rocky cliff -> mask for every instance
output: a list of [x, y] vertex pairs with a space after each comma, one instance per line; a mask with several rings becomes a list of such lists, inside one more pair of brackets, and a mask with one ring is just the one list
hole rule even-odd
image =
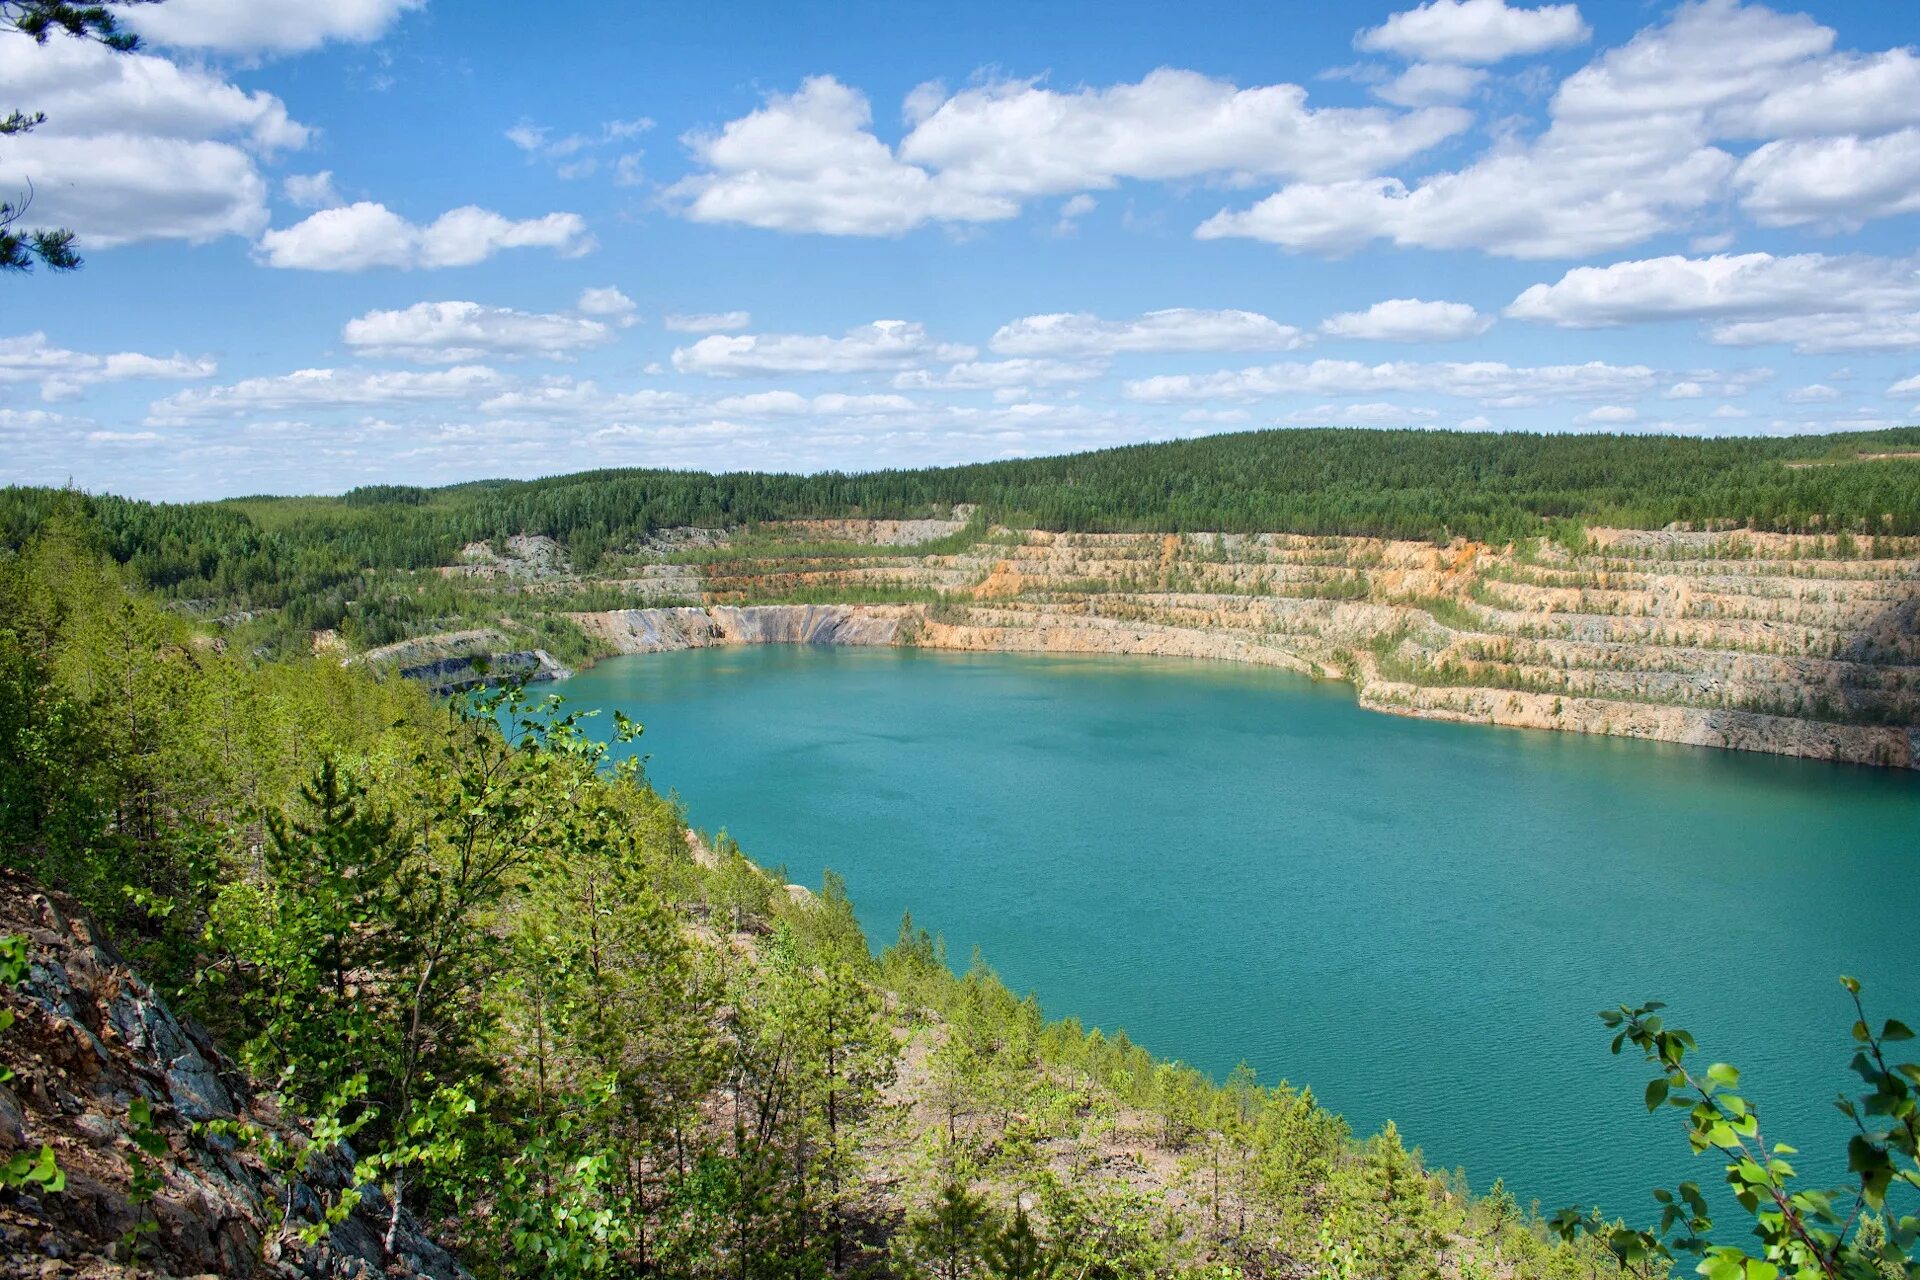
[[[0, 995], [16, 1022], [0, 1036], [0, 1062], [14, 1074], [0, 1089], [0, 1159], [50, 1146], [66, 1181], [61, 1190], [0, 1193], [0, 1275], [37, 1277], [202, 1276], [343, 1278], [406, 1277], [465, 1280], [467, 1273], [402, 1213], [391, 1252], [384, 1245], [389, 1207], [376, 1189], [319, 1245], [309, 1247], [278, 1225], [288, 1204], [309, 1220], [351, 1182], [351, 1153], [337, 1151], [315, 1158], [304, 1175], [278, 1174], [258, 1154], [261, 1143], [243, 1144], [207, 1131], [213, 1121], [244, 1121], [295, 1147], [309, 1140], [300, 1125], [248, 1090], [245, 1079], [196, 1026], [178, 1018], [66, 898], [41, 891], [17, 875], [0, 872], [0, 935], [26, 939], [31, 970], [23, 984]], [[131, 1192], [139, 1124], [133, 1112], [136, 1099], [147, 1102], [162, 1153], [149, 1161], [159, 1186], [144, 1206]], [[136, 1258], [123, 1242], [131, 1232], [139, 1244]]]
[[[641, 608], [569, 615], [610, 650], [637, 653], [723, 643], [911, 644], [965, 650], [1158, 654], [1262, 663], [1353, 681], [1364, 707], [1394, 714], [1655, 739], [1874, 765], [1920, 768], [1920, 539], [1593, 529], [1578, 549], [1549, 544], [1510, 547], [1274, 534], [1078, 534], [998, 530], [961, 553], [915, 555], [875, 521], [874, 552], [853, 557], [810, 548], [811, 529], [796, 529], [790, 554], [763, 543], [754, 555], [675, 566], [711, 602], [700, 608]], [[753, 605], [754, 598], [802, 592], [902, 599], [898, 604]], [[843, 540], [858, 532], [843, 520], [832, 531]]]

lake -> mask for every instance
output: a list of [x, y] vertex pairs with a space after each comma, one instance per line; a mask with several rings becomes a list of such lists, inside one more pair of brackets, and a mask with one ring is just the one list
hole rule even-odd
[[1820, 1158], [1846, 1134], [1830, 1100], [1849, 1083], [1851, 1009], [1836, 977], [1849, 972], [1865, 982], [1869, 1014], [1920, 1022], [1920, 775], [1696, 748], [1413, 720], [1360, 711], [1347, 687], [1265, 669], [1187, 661], [762, 645], [610, 659], [559, 688], [573, 707], [620, 708], [642, 722], [655, 786], [680, 793], [695, 826], [727, 830], [757, 860], [814, 886], [828, 867], [843, 876], [875, 946], [892, 942], [903, 909], [944, 938], [958, 968], [976, 947], [1016, 992], [1036, 991], [1048, 1013], [1127, 1032], [1154, 1052], [1221, 1076], [1245, 1059], [1264, 1081], [1305, 1084], [1363, 1134], [1392, 1118], [1435, 1167], [1465, 1167], [1475, 1190], [1502, 1176], [1522, 1201], [1592, 1204], [1651, 1221], [1650, 1187], [1689, 1178], [1718, 1183], [1718, 1164], [1688, 1156], [1679, 1112], [1645, 1115], [1638, 1055], [1611, 1058], [1596, 1009], [1657, 998], [1701, 1040], [1703, 1062], [1734, 1061], [1770, 1136], [1802, 1147], [1801, 1169], [1839, 1178], [1843, 1166]]

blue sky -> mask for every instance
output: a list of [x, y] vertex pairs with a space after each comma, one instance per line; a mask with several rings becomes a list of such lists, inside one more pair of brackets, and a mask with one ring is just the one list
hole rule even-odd
[[81, 233], [84, 270], [0, 281], [0, 478], [174, 499], [541, 474], [623, 465], [805, 470], [950, 463], [1256, 427], [1334, 424], [1779, 434], [1920, 421], [1920, 26], [1904, 3], [1510, 5], [1501, 0], [1350, 4], [766, 4], [578, 7], [574, 22], [524, 24], [525, 6], [451, 0], [168, 0], [135, 14], [148, 46], [132, 57], [0, 33], [0, 84], [49, 123], [0, 147], [0, 190], [35, 189], [35, 215]]

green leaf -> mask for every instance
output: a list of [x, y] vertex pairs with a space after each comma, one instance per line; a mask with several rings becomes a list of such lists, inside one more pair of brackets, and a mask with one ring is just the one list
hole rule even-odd
[[1890, 1019], [1884, 1023], [1880, 1038], [1886, 1041], [1897, 1041], [1914, 1039], [1914, 1032], [1902, 1022]]
[[1709, 1079], [1716, 1083], [1729, 1088], [1737, 1087], [1740, 1077], [1740, 1072], [1734, 1067], [1726, 1063], [1715, 1063], [1709, 1067], [1707, 1074]]
[[1669, 1084], [1666, 1078], [1662, 1077], [1650, 1081], [1645, 1090], [1645, 1104], [1648, 1111], [1653, 1112], [1667, 1099], [1669, 1091]]

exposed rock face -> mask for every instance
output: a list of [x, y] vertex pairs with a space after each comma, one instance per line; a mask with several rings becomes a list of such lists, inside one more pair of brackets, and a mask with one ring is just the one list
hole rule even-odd
[[536, 650], [448, 657], [431, 662], [398, 669], [401, 677], [426, 684], [433, 693], [442, 695], [495, 685], [508, 681], [543, 682], [568, 679], [573, 673], [544, 650]]
[[[964, 650], [1156, 654], [1260, 663], [1352, 680], [1365, 707], [1395, 714], [1656, 739], [1875, 765], [1920, 768], [1920, 539], [1871, 537], [1845, 548], [1833, 538], [1740, 532], [1593, 530], [1583, 550], [1273, 534], [1085, 534], [1001, 531], [958, 554], [773, 557], [703, 567], [705, 607], [572, 615], [581, 626], [620, 653], [753, 642], [900, 643]], [[727, 606], [757, 593], [835, 590], [937, 592], [940, 605]], [[816, 538], [818, 522], [796, 522], [798, 536]]]
[[637, 609], [570, 615], [590, 636], [601, 638], [621, 653], [648, 653], [728, 644], [799, 643], [834, 645], [889, 645], [899, 642], [901, 625], [919, 611], [906, 606], [807, 605], [769, 605]]
[[[196, 1027], [177, 1018], [66, 898], [41, 891], [20, 876], [0, 872], [0, 934], [27, 938], [32, 970], [21, 987], [0, 994], [18, 1021], [0, 1037], [0, 1060], [16, 1074], [0, 1091], [0, 1159], [50, 1143], [68, 1182], [62, 1192], [14, 1195], [0, 1202], [0, 1274], [12, 1276], [202, 1276], [349, 1278], [406, 1277], [464, 1280], [468, 1274], [403, 1212], [391, 1255], [383, 1246], [389, 1206], [375, 1188], [323, 1244], [311, 1248], [277, 1230], [273, 1206], [289, 1202], [310, 1215], [350, 1183], [352, 1155], [338, 1151], [315, 1158], [304, 1178], [289, 1184], [244, 1146], [194, 1129], [205, 1121], [245, 1119], [297, 1144], [306, 1142], [305, 1131], [265, 1101], [249, 1096], [245, 1080]], [[155, 1162], [162, 1186], [143, 1211], [129, 1197], [130, 1104], [145, 1097], [168, 1152]], [[159, 1226], [143, 1238], [138, 1264], [119, 1262], [117, 1242], [144, 1214]]]
[[442, 569], [445, 576], [456, 576], [518, 580], [544, 580], [565, 576], [569, 569], [566, 552], [555, 539], [542, 535], [517, 534], [507, 538], [501, 555], [487, 542], [470, 543], [462, 549], [460, 564]]

